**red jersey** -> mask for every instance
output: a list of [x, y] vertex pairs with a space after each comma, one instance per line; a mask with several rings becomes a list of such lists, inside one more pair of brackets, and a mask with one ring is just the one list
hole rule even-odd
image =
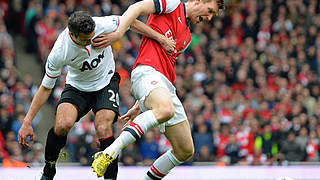
[[133, 69], [140, 64], [147, 65], [152, 67], [167, 77], [168, 80], [173, 84], [175, 77], [175, 67], [177, 56], [183, 52], [187, 47], [190, 43], [191, 39], [191, 34], [187, 24], [185, 7], [183, 3], [178, 0], [154, 0], [155, 5], [156, 9], [156, 14], [151, 14], [148, 19], [147, 25], [156, 31], [164, 35], [168, 38], [176, 40], [176, 48], [175, 52], [171, 56], [167, 54], [159, 43], [154, 40], [143, 35], [138, 56], [133, 67]]

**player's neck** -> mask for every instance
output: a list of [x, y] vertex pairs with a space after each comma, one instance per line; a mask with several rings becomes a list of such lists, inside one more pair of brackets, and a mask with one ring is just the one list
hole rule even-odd
[[81, 45], [77, 42], [75, 37], [69, 32], [70, 39], [71, 39], [73, 43], [81, 47], [85, 48], [85, 46]]

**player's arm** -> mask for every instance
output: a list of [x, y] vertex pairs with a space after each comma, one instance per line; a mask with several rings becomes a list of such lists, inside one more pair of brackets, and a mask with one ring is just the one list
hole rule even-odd
[[129, 6], [129, 7], [124, 13], [122, 16], [118, 17], [118, 26], [114, 31], [114, 32], [107, 34], [102, 34], [93, 40], [93, 47], [98, 49], [106, 47], [120, 40], [124, 34], [129, 28], [131, 24], [135, 21], [138, 16], [144, 14], [148, 14], [155, 13], [156, 11], [155, 6], [153, 0], [144, 0], [134, 4]]
[[129, 6], [129, 7], [120, 18], [120, 22], [121, 22], [116, 32], [117, 32], [122, 36], [128, 28], [134, 21], [139, 15], [160, 14], [169, 13], [176, 9], [181, 2], [179, 1], [181, 0], [144, 0], [133, 4]]
[[35, 116], [43, 105], [47, 100], [52, 91], [52, 89], [49, 89], [45, 87], [42, 85], [40, 85], [40, 87], [35, 94], [35, 95], [32, 100], [31, 105], [24, 119], [24, 122], [22, 123], [25, 123], [29, 125], [31, 125], [32, 121], [33, 120]]
[[[107, 34], [101, 36], [97, 38], [95, 38], [93, 46], [95, 48], [101, 48], [106, 47], [121, 39], [124, 34], [129, 28], [132, 23], [134, 23], [133, 26], [138, 26], [140, 33], [141, 32], [147, 36], [158, 41], [159, 42], [163, 43], [163, 39], [160, 38], [151, 31], [151, 28], [145, 26], [143, 27], [139, 27], [144, 25], [140, 23], [136, 23], [136, 18], [140, 15], [147, 14], [151, 14], [155, 13], [156, 14], [169, 13], [173, 11], [179, 4], [181, 0], [144, 0], [129, 6], [129, 8], [125, 11], [123, 15], [119, 17], [117, 28], [113, 30], [114, 32]], [[163, 47], [166, 51], [167, 53], [167, 48]], [[164, 3], [166, 5], [159, 5]], [[163, 7], [167, 7], [164, 10]]]
[[135, 20], [139, 15], [148, 15], [156, 12], [155, 3], [154, 5], [154, 0], [144, 0], [135, 3], [129, 6], [129, 7], [120, 18], [120, 22], [118, 29], [115, 31], [117, 32], [121, 35], [119, 36], [123, 36], [126, 31], [129, 27]]
[[165, 36], [154, 30], [150, 27], [144, 23], [138, 20], [136, 20], [131, 24], [130, 29], [138, 33], [145, 35], [145, 36], [155, 40], [162, 46], [166, 53], [170, 55], [174, 52], [176, 44], [176, 43], [173, 39], [169, 39]]
[[[32, 122], [34, 118], [39, 111], [40, 109], [47, 100], [51, 93], [57, 78], [60, 75], [62, 66], [58, 63], [60, 61], [55, 61], [51, 59], [56, 58], [60, 55], [54, 55], [59, 53], [53, 53], [53, 51], [51, 51], [51, 52], [46, 63], [46, 73], [43, 78], [42, 83], [36, 93], [32, 100], [31, 105], [25, 117], [22, 125], [19, 131], [18, 135], [19, 143], [23, 145], [24, 146], [29, 146], [31, 145], [27, 143], [27, 138], [30, 137], [30, 143], [31, 141], [32, 143], [34, 134], [32, 126]], [[62, 53], [61, 50], [60, 53]]]
[[40, 109], [47, 100], [52, 90], [47, 88], [42, 85], [40, 85], [40, 87], [35, 94], [35, 95], [32, 100], [31, 105], [25, 117], [22, 125], [19, 131], [18, 137], [19, 139], [19, 143], [23, 145], [24, 146], [31, 146], [25, 141], [27, 141], [27, 137], [30, 136], [30, 142], [34, 141], [33, 140], [33, 135], [34, 137], [32, 126], [32, 121]]

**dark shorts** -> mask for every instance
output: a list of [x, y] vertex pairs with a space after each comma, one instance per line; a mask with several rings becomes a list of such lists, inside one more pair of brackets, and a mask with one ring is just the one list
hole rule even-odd
[[59, 101], [57, 106], [62, 103], [67, 102], [72, 104], [76, 106], [78, 111], [78, 116], [77, 121], [91, 110], [95, 113], [102, 109], [108, 109], [114, 111], [116, 114], [114, 121], [115, 123], [119, 115], [119, 91], [120, 75], [116, 72], [115, 72], [108, 85], [102, 89], [98, 91], [88, 92], [81, 91], [70, 85], [66, 84], [65, 88], [62, 93]]

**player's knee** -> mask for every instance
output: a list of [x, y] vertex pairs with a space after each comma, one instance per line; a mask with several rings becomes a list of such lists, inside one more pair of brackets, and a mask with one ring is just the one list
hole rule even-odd
[[66, 136], [71, 128], [73, 127], [73, 123], [67, 122], [62, 122], [64, 123], [60, 123], [56, 124], [54, 129], [55, 133], [59, 136]]
[[109, 123], [105, 122], [107, 123], [102, 123], [98, 125], [96, 125], [96, 131], [98, 135], [99, 137], [99, 135], [104, 136], [102, 135], [108, 132], [108, 131], [112, 131], [112, 123]]
[[174, 106], [170, 104], [166, 104], [160, 107], [156, 110], [156, 113], [158, 117], [156, 118], [158, 119], [160, 123], [165, 122], [172, 118], [173, 117], [175, 112], [174, 110]]
[[186, 145], [182, 147], [177, 150], [175, 150], [176, 157], [181, 161], [183, 162], [186, 161], [192, 157], [193, 157], [194, 153], [194, 149], [193, 146], [189, 145]]
[[187, 147], [183, 149], [183, 161], [187, 161], [188, 159], [192, 158], [194, 154], [194, 150], [193, 146], [185, 146]]
[[169, 120], [170, 119], [174, 116], [174, 107], [169, 105], [170, 106], [164, 107], [163, 108], [163, 116]]
[[113, 119], [109, 118], [106, 119], [102, 121], [97, 121], [95, 122], [95, 126], [96, 132], [99, 137], [104, 137], [108, 134], [112, 133], [112, 127]]

